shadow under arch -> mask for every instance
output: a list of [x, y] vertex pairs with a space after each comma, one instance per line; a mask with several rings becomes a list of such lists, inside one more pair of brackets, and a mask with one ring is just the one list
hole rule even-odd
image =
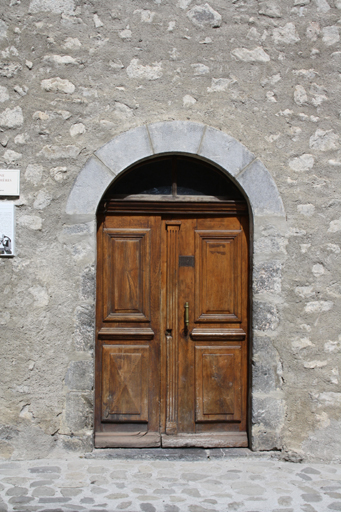
[[210, 162], [196, 157], [181, 153], [172, 153], [151, 157], [136, 164], [119, 174], [109, 186], [103, 196], [103, 201], [107, 198], [144, 200], [183, 201], [193, 200], [210, 201], [232, 200], [236, 201], [247, 202], [247, 198], [238, 183], [233, 181], [230, 176], [220, 170]]

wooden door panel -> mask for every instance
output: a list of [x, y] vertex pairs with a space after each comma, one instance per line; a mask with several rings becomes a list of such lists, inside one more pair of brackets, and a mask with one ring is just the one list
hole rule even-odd
[[196, 422], [204, 422], [239, 421], [241, 416], [241, 347], [230, 347], [214, 346], [195, 346], [195, 353], [196, 398]]
[[102, 421], [121, 422], [148, 422], [149, 358], [149, 347], [145, 345], [104, 345], [102, 349], [102, 355], [103, 359], [102, 368]]
[[195, 321], [212, 323], [241, 322], [241, 270], [240, 247], [241, 243], [240, 230], [195, 230], [195, 237], [196, 284], [195, 293]]
[[[163, 446], [246, 446], [247, 364], [247, 224], [242, 217], [202, 213], [198, 204], [187, 214], [152, 215], [152, 204], [149, 213], [104, 213], [98, 231], [99, 248], [97, 285], [98, 303], [97, 309], [96, 386], [96, 426], [95, 445], [99, 447], [120, 446], [159, 446], [161, 437]], [[188, 328], [184, 305], [189, 302]]]
[[[234, 446], [239, 442], [241, 447], [247, 445], [247, 419], [246, 415], [247, 385], [247, 240], [245, 230], [246, 223], [240, 218], [199, 216], [197, 219], [181, 219], [182, 224], [179, 233], [179, 328], [180, 336], [179, 340], [178, 431], [176, 436], [162, 436], [162, 444], [167, 446]], [[189, 328], [184, 330], [184, 305], [189, 302]]]
[[97, 287], [96, 353], [95, 410], [95, 447], [150, 446], [160, 446], [159, 418], [160, 414], [160, 226], [161, 220], [160, 216], [140, 214], [131, 215], [103, 213], [99, 216], [98, 234]]
[[105, 283], [104, 290], [104, 322], [150, 322], [150, 229], [104, 229], [104, 236], [105, 256], [104, 279]]

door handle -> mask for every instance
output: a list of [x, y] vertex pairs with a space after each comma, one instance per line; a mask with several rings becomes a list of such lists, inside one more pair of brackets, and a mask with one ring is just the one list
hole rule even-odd
[[189, 304], [190, 303], [186, 302], [184, 308], [185, 306], [185, 326], [186, 330], [188, 330], [189, 322]]

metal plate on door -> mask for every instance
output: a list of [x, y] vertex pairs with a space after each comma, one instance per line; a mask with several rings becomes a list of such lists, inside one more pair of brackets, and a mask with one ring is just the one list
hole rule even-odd
[[179, 267], [194, 267], [195, 265], [195, 263], [194, 256], [179, 256]]

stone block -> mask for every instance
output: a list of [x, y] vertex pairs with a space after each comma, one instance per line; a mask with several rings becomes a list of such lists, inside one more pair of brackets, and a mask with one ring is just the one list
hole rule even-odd
[[60, 14], [72, 14], [74, 9], [74, 0], [31, 0], [29, 7], [29, 13], [42, 12], [50, 12]]
[[278, 352], [274, 347], [271, 339], [267, 336], [254, 336], [253, 343], [252, 377], [252, 386], [253, 392], [269, 393], [269, 392], [278, 390], [281, 386], [282, 382], [279, 373], [278, 368], [281, 368]]
[[95, 313], [94, 308], [92, 304], [84, 304], [84, 305], [77, 307], [75, 313], [75, 321], [74, 342], [77, 350], [81, 350], [87, 351], [93, 347], [94, 338], [95, 322]]
[[235, 176], [243, 169], [255, 159], [254, 155], [249, 151], [239, 142], [235, 139], [227, 134], [209, 126], [206, 130], [201, 143], [200, 149], [198, 154], [208, 159], [222, 167], [233, 176]]
[[252, 365], [252, 381], [253, 391], [257, 392], [264, 392], [275, 391], [277, 388], [277, 378], [276, 369], [275, 365], [271, 364], [269, 366], [269, 360], [263, 360]]
[[22, 111], [21, 107], [17, 106], [12, 109], [8, 108], [4, 111], [0, 113], [0, 127], [4, 129], [8, 128], [12, 128], [10, 129], [21, 127], [24, 122], [23, 114]]
[[61, 468], [58, 466], [46, 466], [42, 465], [44, 466], [40, 466], [34, 467], [29, 469], [29, 472], [35, 474], [43, 474], [44, 476], [47, 474], [54, 474], [61, 473]]
[[93, 302], [95, 298], [95, 277], [96, 279], [95, 269], [94, 265], [89, 265], [91, 266], [86, 267], [82, 274], [81, 279], [81, 298], [84, 300], [89, 300]]
[[114, 178], [112, 172], [96, 158], [92, 157], [86, 163], [76, 180], [71, 191], [67, 202], [66, 213], [70, 215], [92, 214], [95, 215], [99, 202], [105, 191]]
[[[34, 498], [33, 497], [25, 496], [21, 496], [17, 497], [13, 496], [8, 501], [12, 506], [13, 504], [13, 510], [18, 510], [18, 508], [19, 506], [22, 510], [22, 506], [27, 504], [34, 500]], [[28, 509], [25, 506], [26, 510]]]
[[284, 409], [283, 400], [269, 395], [263, 396], [265, 395], [259, 396], [255, 393], [252, 399], [252, 424], [260, 425], [265, 428], [271, 430], [279, 431], [283, 423], [284, 417]]
[[253, 277], [254, 284], [253, 289], [255, 293], [268, 292], [281, 293], [281, 270], [282, 266], [280, 262], [275, 261], [273, 262], [261, 263], [255, 267]]
[[280, 433], [276, 430], [268, 430], [260, 429], [262, 430], [256, 429], [252, 429], [252, 449], [255, 451], [263, 451], [282, 450], [282, 442]]
[[257, 259], [262, 261], [267, 257], [273, 258], [274, 256], [277, 258], [286, 254], [286, 247], [288, 244], [288, 239], [284, 237], [278, 236], [274, 236], [270, 235], [270, 236], [255, 237], [254, 248], [254, 254]]
[[208, 27], [217, 28], [221, 26], [222, 20], [222, 16], [216, 11], [207, 3], [203, 5], [195, 5], [187, 14], [188, 18], [191, 20], [194, 25], [200, 28], [204, 28]]
[[135, 163], [152, 155], [153, 153], [148, 132], [146, 126], [142, 126], [123, 133], [117, 136], [112, 140], [100, 148], [95, 154], [115, 175], [126, 169], [128, 167]]
[[76, 434], [88, 429], [92, 429], [93, 417], [93, 398], [92, 393], [69, 392], [66, 398], [65, 417], [66, 425], [71, 432]]
[[277, 356], [277, 351], [273, 344], [273, 340], [268, 336], [264, 335], [257, 335], [253, 336], [253, 356], [257, 356], [260, 354], [267, 354], [270, 359], [276, 358]]
[[93, 389], [93, 361], [72, 361], [69, 366], [65, 378], [65, 384], [70, 390], [74, 390], [89, 391]]
[[63, 435], [61, 438], [61, 448], [67, 452], [78, 452], [85, 453], [93, 451], [93, 435], [68, 436]]
[[205, 128], [203, 124], [180, 121], [174, 121], [172, 122], [162, 122], [148, 125], [148, 127], [154, 152], [155, 154], [162, 153], [179, 152], [197, 155]]
[[282, 367], [280, 363], [278, 352], [273, 345], [272, 339], [267, 336], [254, 336], [253, 341], [252, 375], [252, 388], [254, 393], [268, 393], [272, 391], [275, 391], [281, 388], [282, 382], [280, 375]]
[[61, 494], [65, 497], [74, 497], [79, 495], [82, 491], [82, 489], [73, 487], [65, 487], [60, 489]]
[[62, 235], [63, 233], [63, 240], [74, 240], [76, 236], [77, 237], [85, 235], [86, 236], [93, 233], [94, 231], [94, 227], [93, 223], [89, 222], [88, 223], [72, 224], [63, 226]]
[[43, 157], [49, 160], [59, 160], [64, 159], [69, 161], [77, 158], [81, 150], [80, 148], [74, 145], [59, 146], [55, 145], [47, 145], [42, 148], [42, 150], [37, 153], [37, 157]]
[[251, 50], [241, 47], [243, 48], [236, 48], [230, 53], [238, 60], [248, 63], [252, 62], [265, 63], [270, 61], [270, 56], [264, 51], [262, 47], [257, 47]]
[[18, 225], [22, 226], [25, 228], [27, 228], [35, 231], [43, 229], [42, 228], [43, 220], [37, 215], [22, 215], [19, 217], [18, 215], [18, 219], [17, 221]]
[[255, 330], [265, 331], [270, 330], [274, 330], [278, 327], [279, 323], [279, 319], [278, 312], [276, 306], [262, 302], [254, 302], [253, 315], [253, 325]]
[[260, 0], [258, 3], [259, 7], [259, 11], [258, 11], [260, 15], [267, 16], [271, 18], [282, 18], [280, 6], [280, 2], [279, 2], [275, 0]]
[[237, 176], [237, 180], [248, 196], [254, 215], [268, 215], [285, 216], [284, 207], [276, 185], [270, 174], [264, 166], [259, 160], [256, 160], [247, 167], [244, 172]]
[[48, 92], [61, 92], [67, 94], [71, 94], [75, 91], [75, 87], [73, 83], [66, 79], [63, 79], [59, 77], [54, 77], [49, 79], [45, 79], [41, 81], [41, 85], [42, 89]]
[[[161, 62], [156, 62], [152, 65], [143, 65], [139, 63], [139, 59], [134, 58], [131, 61], [126, 70], [128, 75], [130, 79], [144, 80], [148, 80], [153, 81], [161, 78], [163, 74]], [[131, 36], [131, 30], [125, 30], [119, 33], [122, 39], [129, 39]]]
[[18, 486], [14, 486], [14, 487], [9, 488], [6, 493], [7, 496], [24, 496], [28, 494], [28, 490], [27, 488]]

